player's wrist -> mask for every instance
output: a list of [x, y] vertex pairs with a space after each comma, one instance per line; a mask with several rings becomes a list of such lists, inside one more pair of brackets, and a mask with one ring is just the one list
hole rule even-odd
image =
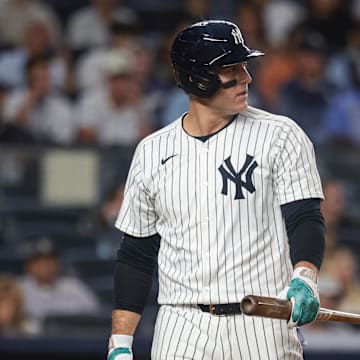
[[318, 280], [318, 276], [317, 272], [313, 270], [308, 267], [303, 266], [299, 266], [294, 269], [292, 278], [293, 277], [303, 277], [312, 281], [316, 284], [317, 284]]
[[121, 334], [113, 334], [110, 336], [109, 343], [109, 349], [111, 348], [124, 346], [127, 347], [131, 348], [132, 346], [133, 340], [133, 336], [129, 335]]
[[318, 273], [313, 270], [307, 267], [300, 266], [300, 267], [295, 268], [291, 280], [298, 279], [302, 280], [306, 285], [310, 287], [310, 288], [314, 293], [315, 296], [318, 296]]
[[119, 334], [112, 334], [110, 337], [109, 341], [108, 352], [108, 360], [112, 359], [116, 359], [117, 356], [124, 355], [128, 355], [132, 360], [132, 352], [133, 336], [129, 335]]

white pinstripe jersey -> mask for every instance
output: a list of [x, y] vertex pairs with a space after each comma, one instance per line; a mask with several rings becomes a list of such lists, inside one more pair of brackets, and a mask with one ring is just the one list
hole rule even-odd
[[188, 135], [182, 128], [182, 117], [141, 141], [135, 152], [127, 181], [123, 203], [115, 226], [128, 234], [138, 237], [146, 237], [157, 233], [162, 237], [158, 260], [159, 268], [159, 291], [158, 300], [160, 304], [237, 303], [248, 293], [274, 296], [288, 284], [292, 271], [285, 225], [282, 215], [280, 205], [302, 199], [323, 197], [312, 144], [304, 133], [292, 120], [250, 107], [227, 126], [204, 142]]

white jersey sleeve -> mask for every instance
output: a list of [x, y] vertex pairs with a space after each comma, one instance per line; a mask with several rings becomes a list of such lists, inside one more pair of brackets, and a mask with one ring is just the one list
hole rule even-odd
[[285, 119], [287, 120], [278, 136], [275, 146], [277, 152], [274, 163], [274, 190], [280, 204], [284, 204], [298, 200], [310, 198], [319, 198], [323, 199], [323, 195], [320, 177], [317, 168], [313, 145], [302, 129], [290, 119]]
[[151, 197], [149, 189], [145, 185], [143, 179], [143, 162], [140, 156], [145, 156], [141, 146], [139, 145], [135, 152], [129, 172], [125, 187], [124, 198], [115, 226], [122, 231], [130, 235], [138, 237], [145, 237], [157, 234], [156, 227], [157, 216], [154, 210], [154, 201]]

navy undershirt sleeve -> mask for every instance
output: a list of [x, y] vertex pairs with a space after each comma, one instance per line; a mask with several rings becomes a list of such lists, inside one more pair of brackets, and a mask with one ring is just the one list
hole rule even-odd
[[156, 266], [158, 253], [160, 244], [160, 237], [158, 234], [148, 237], [142, 238], [134, 237], [128, 234], [122, 233], [123, 240], [117, 254], [117, 259], [115, 267], [114, 282], [114, 309], [127, 310], [141, 314], [145, 306], [151, 289], [153, 273]]
[[293, 266], [300, 261], [307, 261], [313, 264], [319, 269], [320, 269], [324, 254], [325, 244], [325, 229], [324, 220], [320, 210], [320, 199], [314, 198], [308, 199], [300, 200], [285, 204], [280, 207], [284, 218], [289, 241], [290, 255]]

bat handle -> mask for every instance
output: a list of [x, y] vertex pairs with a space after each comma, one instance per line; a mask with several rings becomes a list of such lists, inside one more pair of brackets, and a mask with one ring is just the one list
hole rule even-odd
[[[264, 297], [255, 295], [246, 295], [241, 302], [241, 308], [243, 313], [247, 315], [259, 316], [263, 317], [281, 319], [289, 320], [291, 315], [292, 307], [291, 301], [268, 297]], [[334, 321], [351, 323], [360, 325], [360, 314], [356, 314], [347, 312], [343, 312], [324, 308], [320, 308], [316, 320], [319, 321]]]

